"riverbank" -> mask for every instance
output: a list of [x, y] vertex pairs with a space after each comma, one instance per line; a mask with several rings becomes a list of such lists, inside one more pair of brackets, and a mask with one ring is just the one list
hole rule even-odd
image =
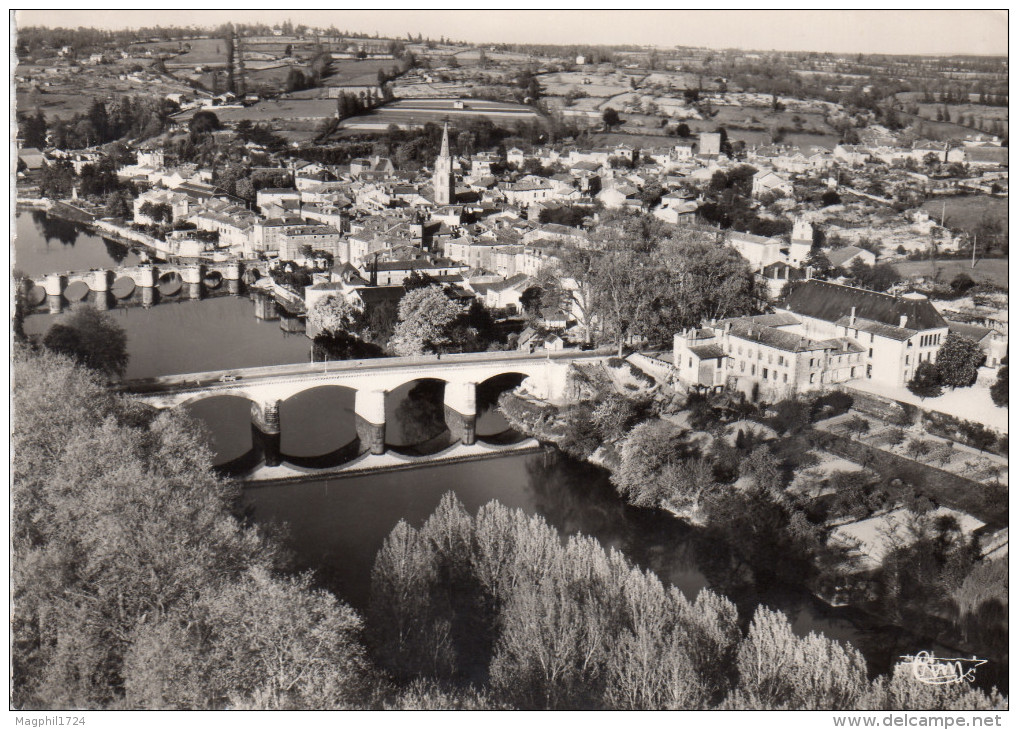
[[363, 454], [344, 464], [328, 468], [304, 468], [291, 465], [261, 466], [250, 473], [239, 478], [245, 488], [268, 486], [325, 477], [343, 478], [373, 473], [381, 473], [408, 470], [431, 465], [444, 465], [495, 458], [508, 455], [540, 452], [546, 448], [537, 439], [529, 438], [516, 444], [504, 445], [477, 443], [470, 445], [459, 443], [435, 454], [424, 456], [409, 456], [390, 451], [380, 455]]
[[[921, 637], [944, 648], [963, 653], [979, 654], [998, 662], [1007, 670], [1007, 653], [972, 641], [959, 633], [962, 629], [935, 612], [919, 612], [914, 609], [902, 609], [901, 615], [892, 615], [871, 600], [859, 600], [851, 595], [833, 591], [824, 586], [826, 572], [815, 579], [794, 584], [790, 587], [804, 590], [819, 601], [833, 609], [847, 609], [882, 625], [890, 625], [911, 633], [907, 626], [917, 627], [924, 626]], [[514, 394], [503, 396], [501, 411], [513, 428], [548, 442], [568, 446], [570, 425], [560, 409], [531, 396], [522, 397]], [[619, 442], [600, 446], [583, 459], [589, 463], [595, 464], [611, 474], [618, 468], [618, 455], [626, 441], [624, 437]], [[656, 509], [696, 531], [708, 526], [692, 515], [660, 505]], [[860, 575], [859, 579], [865, 582], [869, 576]]]

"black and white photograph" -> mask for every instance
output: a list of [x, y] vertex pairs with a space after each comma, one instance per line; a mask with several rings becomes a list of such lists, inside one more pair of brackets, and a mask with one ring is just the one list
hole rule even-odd
[[[677, 711], [638, 718], [660, 727], [708, 727], [727, 720], [776, 727], [1006, 727], [1009, 703], [1008, 457], [1009, 109], [1008, 10], [250, 9], [30, 9], [9, 11], [10, 345], [9, 718], [15, 726], [120, 727], [337, 727], [385, 722], [517, 722], [513, 711]], [[524, 721], [560, 726], [565, 717], [538, 713]]]

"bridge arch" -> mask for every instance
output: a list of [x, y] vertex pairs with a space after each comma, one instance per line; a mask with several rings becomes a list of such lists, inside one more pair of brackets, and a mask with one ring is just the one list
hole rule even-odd
[[385, 390], [385, 432], [384, 442], [387, 450], [410, 456], [435, 453], [448, 447], [453, 439], [446, 415], [446, 390], [450, 382], [440, 377], [417, 377], [405, 378], [400, 384]]
[[516, 389], [530, 377], [526, 373], [515, 371], [493, 375], [476, 385], [476, 417], [475, 434], [478, 442], [501, 445], [519, 442], [526, 437], [513, 429], [499, 410], [499, 400], [503, 393], [510, 392]]
[[283, 461], [294, 465], [309, 467], [326, 467], [337, 466], [356, 456], [359, 451], [359, 441], [355, 411], [356, 389], [347, 384], [337, 383], [324, 383], [289, 395], [279, 403], [280, 449]]

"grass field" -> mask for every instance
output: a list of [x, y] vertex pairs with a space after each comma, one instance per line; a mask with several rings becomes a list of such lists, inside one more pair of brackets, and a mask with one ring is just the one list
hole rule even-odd
[[933, 265], [928, 261], [903, 261], [894, 263], [895, 268], [904, 276], [933, 276], [941, 282], [948, 283], [961, 272], [970, 276], [975, 282], [987, 282], [1006, 289], [1008, 288], [1008, 259], [977, 259], [975, 268], [971, 268], [971, 260], [936, 260]]
[[377, 85], [378, 70], [383, 69], [388, 72], [395, 65], [395, 61], [391, 59], [344, 60], [334, 60], [332, 64], [333, 72], [324, 82], [324, 86], [331, 86], [347, 84], [364, 85]]
[[456, 108], [454, 99], [404, 99], [382, 106], [366, 114], [346, 120], [341, 124], [344, 129], [365, 131], [384, 130], [391, 124], [403, 127], [419, 127], [429, 122], [440, 123], [447, 118], [451, 120], [474, 117], [483, 117], [498, 125], [512, 125], [520, 121], [537, 121], [541, 116], [531, 107], [520, 104], [469, 99], [462, 100], [463, 108]]
[[931, 217], [939, 223], [943, 211], [945, 218], [944, 222], [947, 228], [971, 231], [986, 217], [1001, 223], [1001, 233], [1006, 236], [1008, 232], [1008, 199], [979, 195], [964, 195], [928, 200], [922, 207]]

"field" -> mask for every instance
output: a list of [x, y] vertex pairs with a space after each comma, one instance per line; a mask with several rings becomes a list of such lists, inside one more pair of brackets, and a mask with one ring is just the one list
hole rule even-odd
[[1001, 223], [1001, 232], [1005, 237], [1008, 232], [1008, 199], [979, 195], [966, 195], [940, 198], [927, 201], [921, 208], [939, 223], [943, 212], [945, 216], [945, 226], [952, 229], [973, 230], [986, 217]]
[[933, 265], [928, 261], [902, 261], [893, 263], [895, 267], [904, 277], [932, 275], [941, 282], [948, 283], [960, 273], [965, 273], [977, 282], [986, 282], [1007, 289], [1008, 285], [1008, 259], [977, 259], [976, 268], [972, 269], [970, 260], [937, 260]]
[[440, 123], [446, 119], [450, 120], [473, 117], [483, 117], [498, 125], [511, 125], [521, 121], [537, 121], [541, 116], [531, 107], [520, 104], [469, 99], [462, 100], [462, 108], [457, 108], [457, 99], [402, 99], [378, 108], [366, 114], [345, 120], [341, 125], [344, 130], [368, 131], [385, 130], [392, 124], [405, 128], [420, 127], [429, 122]]
[[[64, 119], [87, 112], [94, 98], [108, 99], [115, 96], [152, 95], [163, 95], [171, 93], [189, 93], [193, 91], [186, 85], [161, 77], [157, 80], [147, 76], [142, 84], [118, 77], [136, 65], [147, 66], [152, 61], [141, 59], [130, 59], [111, 66], [91, 67], [84, 70], [62, 70], [56, 74], [46, 74], [42, 68], [33, 66], [18, 66], [16, 102], [18, 111], [30, 111], [41, 110], [48, 119], [60, 118]], [[87, 78], [87, 83], [83, 83], [83, 76]]]
[[377, 85], [379, 68], [390, 72], [396, 62], [392, 59], [375, 59], [353, 60], [341, 59], [334, 60], [332, 66], [333, 72], [323, 82], [323, 86], [350, 85]]
[[[280, 128], [285, 128], [286, 123], [292, 121], [317, 121], [334, 115], [338, 107], [335, 99], [280, 99], [278, 100], [263, 100], [249, 107], [232, 107], [211, 109], [223, 123], [234, 123], [245, 120], [257, 123], [275, 120], [281, 122]], [[179, 122], [186, 123], [197, 110], [189, 110], [173, 117]]]

